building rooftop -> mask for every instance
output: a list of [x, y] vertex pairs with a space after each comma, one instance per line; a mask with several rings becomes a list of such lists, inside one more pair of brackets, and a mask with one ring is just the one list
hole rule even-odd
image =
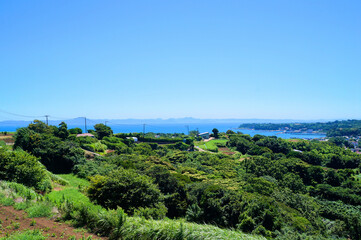
[[84, 133], [82, 134], [77, 134], [77, 137], [88, 137], [86, 136], [90, 137], [94, 137], [94, 135], [89, 133]]

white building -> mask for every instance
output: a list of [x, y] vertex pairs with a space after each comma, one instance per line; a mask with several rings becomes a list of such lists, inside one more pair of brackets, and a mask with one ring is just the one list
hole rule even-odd
[[202, 137], [204, 139], [209, 139], [210, 135], [209, 132], [203, 132], [205, 133], [200, 133], [198, 136]]

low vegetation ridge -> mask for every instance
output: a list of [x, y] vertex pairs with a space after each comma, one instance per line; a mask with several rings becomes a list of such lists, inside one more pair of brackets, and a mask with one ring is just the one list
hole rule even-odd
[[361, 136], [361, 120], [344, 120], [340, 121], [327, 122], [307, 123], [245, 123], [240, 125], [239, 128], [243, 128], [259, 130], [273, 130], [289, 132], [313, 132], [326, 133], [328, 137], [345, 136]]

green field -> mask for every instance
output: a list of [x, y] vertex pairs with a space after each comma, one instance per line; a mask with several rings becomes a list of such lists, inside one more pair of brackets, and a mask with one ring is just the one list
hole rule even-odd
[[207, 151], [218, 152], [218, 145], [220, 144], [225, 146], [225, 145], [228, 140], [226, 139], [216, 139], [206, 142], [203, 141], [195, 142], [195, 146], [196, 146], [202, 149]]
[[65, 198], [69, 200], [74, 203], [90, 203], [90, 202], [89, 198], [84, 195], [81, 191], [81, 190], [85, 189], [85, 187], [89, 186], [89, 182], [86, 180], [78, 178], [71, 174], [59, 174], [61, 175], [56, 175], [58, 176], [69, 182], [69, 185], [65, 186], [59, 186], [59, 190], [53, 191], [46, 195], [51, 201], [55, 202], [59, 202], [63, 200]]

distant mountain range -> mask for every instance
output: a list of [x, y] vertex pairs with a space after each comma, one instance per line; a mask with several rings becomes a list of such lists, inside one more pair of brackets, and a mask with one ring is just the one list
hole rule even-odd
[[[88, 126], [94, 125], [98, 123], [107, 123], [110, 127], [111, 125], [126, 124], [197, 124], [220, 123], [235, 123], [239, 124], [246, 123], [304, 123], [319, 122], [323, 122], [334, 121], [322, 119], [318, 120], [306, 120], [284, 119], [201, 119], [189, 117], [184, 118], [175, 118], [163, 119], [159, 118], [155, 119], [86, 119]], [[78, 125], [82, 125], [86, 122], [84, 118], [73, 118], [75, 119], [57, 120], [49, 120], [49, 125], [57, 125], [63, 121], [70, 125], [76, 126]], [[9, 120], [5, 121], [1, 121], [0, 126], [15, 126], [19, 127], [26, 126], [33, 121], [19, 120]], [[45, 121], [45, 119], [41, 119], [39, 120]]]

